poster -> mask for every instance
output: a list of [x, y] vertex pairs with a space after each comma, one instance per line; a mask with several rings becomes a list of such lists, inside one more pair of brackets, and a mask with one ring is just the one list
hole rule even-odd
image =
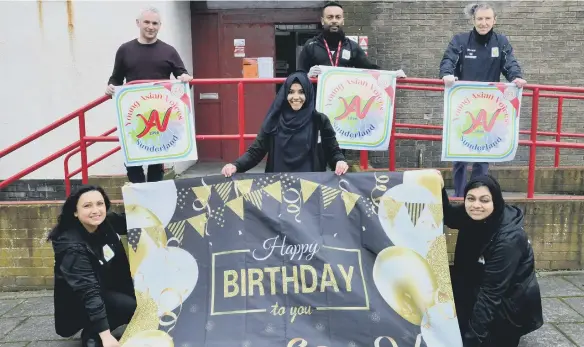
[[197, 159], [197, 149], [195, 140], [194, 117], [191, 100], [191, 91], [188, 83], [172, 80], [174, 81], [156, 82], [119, 86], [116, 90], [114, 97], [116, 108], [118, 124], [118, 137], [126, 166], [138, 166], [152, 164], [177, 162]]
[[457, 82], [451, 87], [445, 89], [444, 98], [444, 119], [442, 149], [442, 161], [483, 162], [501, 162], [512, 161], [516, 154], [519, 138], [519, 120], [522, 94], [522, 90], [512, 83], [466, 82]]
[[394, 111], [393, 105], [395, 100], [396, 79], [397, 73], [390, 71], [320, 66], [322, 73], [318, 78], [316, 105], [316, 109], [328, 116], [336, 133], [336, 137], [340, 147], [346, 149], [376, 151], [387, 151], [389, 145]]
[[243, 78], [274, 78], [274, 65], [272, 57], [259, 57], [257, 58], [246, 58], [242, 59], [243, 68], [242, 70]]
[[122, 189], [129, 232], [128, 244], [132, 275], [135, 283], [138, 307], [121, 340], [122, 347], [151, 346], [191, 346], [298, 347], [303, 346], [462, 347], [454, 306], [443, 226], [440, 180], [432, 169], [397, 173], [353, 173], [340, 176], [329, 173], [275, 174], [237, 174], [231, 178], [212, 176], [165, 181], [126, 186]]
[[241, 58], [245, 57], [245, 39], [234, 39], [234, 57]]

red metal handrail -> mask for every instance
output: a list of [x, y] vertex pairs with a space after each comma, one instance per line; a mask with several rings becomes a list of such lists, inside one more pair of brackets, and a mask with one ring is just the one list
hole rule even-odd
[[[559, 148], [575, 148], [584, 149], [584, 143], [569, 143], [561, 142], [561, 138], [584, 138], [584, 134], [576, 133], [562, 133], [561, 128], [564, 99], [584, 99], [584, 88], [562, 86], [528, 85], [523, 88], [532, 92], [523, 92], [523, 96], [532, 96], [532, 119], [531, 130], [519, 132], [530, 135], [530, 140], [520, 140], [518, 144], [530, 146], [530, 153], [527, 197], [532, 199], [534, 194], [536, 151], [536, 147], [552, 147], [556, 150], [555, 155], [554, 166], [559, 167]], [[0, 182], [0, 189], [62, 156], [67, 153], [64, 163], [66, 192], [70, 194], [70, 179], [81, 172], [83, 184], [88, 182], [88, 168], [108, 157], [120, 150], [119, 146], [107, 152], [91, 162], [87, 158], [87, 148], [96, 142], [117, 142], [118, 138], [114, 136], [107, 136], [116, 131], [116, 128], [111, 129], [99, 136], [87, 136], [85, 126], [85, 112], [103, 103], [111, 97], [104, 95], [91, 103], [79, 109], [0, 152], [1, 158], [75, 118], [79, 119], [80, 140], [73, 143], [32, 166]], [[256, 134], [245, 134], [245, 115], [244, 84], [256, 84], [279, 83], [285, 82], [285, 78], [259, 79], [227, 78], [229, 79], [199, 79], [191, 81], [191, 85], [228, 84], [237, 84], [238, 106], [238, 133], [231, 135], [196, 135], [196, 140], [239, 140], [238, 150], [241, 155], [245, 150], [245, 140], [255, 138]], [[396, 133], [394, 129], [401, 128], [442, 130], [441, 126], [417, 124], [396, 123], [394, 116], [390, 145], [390, 171], [395, 171], [395, 141], [399, 139], [441, 141], [442, 135], [437, 135]], [[557, 128], [555, 132], [537, 130], [539, 113], [539, 101], [541, 97], [558, 99], [558, 111]], [[398, 80], [397, 88], [406, 90], [443, 91], [443, 81], [434, 79], [408, 78]], [[69, 173], [68, 165], [70, 158], [77, 153], [81, 153], [81, 168]], [[366, 151], [361, 151], [361, 166], [367, 170], [368, 156]], [[538, 141], [536, 136], [554, 136], [556, 141]], [[541, 93], [541, 91], [550, 91], [562, 93], [582, 93], [582, 95], [574, 94], [561, 94]], [[138, 83], [151, 81], [135, 81], [131, 84]]]

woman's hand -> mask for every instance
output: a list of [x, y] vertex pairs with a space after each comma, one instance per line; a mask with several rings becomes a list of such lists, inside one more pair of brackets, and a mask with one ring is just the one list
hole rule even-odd
[[226, 177], [231, 177], [235, 172], [236, 174], [237, 169], [233, 164], [227, 164], [222, 168], [221, 173]]
[[122, 347], [119, 343], [113, 336], [109, 330], [105, 330], [107, 331], [102, 332], [99, 334], [102, 342], [103, 347]]
[[341, 175], [346, 173], [349, 167], [347, 163], [344, 161], [338, 161], [336, 165], [335, 175]]
[[439, 170], [434, 170], [439, 177], [440, 178], [441, 188], [444, 188], [444, 182], [442, 174], [441, 176], [441, 171]]

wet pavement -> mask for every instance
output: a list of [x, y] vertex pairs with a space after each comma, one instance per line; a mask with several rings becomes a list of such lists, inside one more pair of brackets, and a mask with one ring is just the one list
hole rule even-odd
[[[584, 272], [578, 273], [542, 273], [539, 279], [540, 286], [542, 291], [545, 325], [537, 331], [529, 335], [523, 337], [520, 347], [584, 347]], [[52, 291], [36, 291], [34, 292], [0, 292], [0, 347], [77, 347], [82, 346], [78, 338], [64, 339], [55, 334], [54, 329]]]

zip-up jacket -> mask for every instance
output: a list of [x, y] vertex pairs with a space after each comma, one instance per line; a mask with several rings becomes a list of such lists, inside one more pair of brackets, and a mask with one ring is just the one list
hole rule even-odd
[[513, 53], [513, 49], [506, 36], [493, 31], [482, 37], [473, 29], [472, 31], [458, 34], [453, 37], [446, 50], [440, 65], [439, 77], [442, 78], [447, 75], [453, 75], [462, 81], [499, 82], [501, 73], [510, 82], [517, 78], [522, 78], [522, 73], [521, 68]]
[[[134, 289], [130, 271], [129, 262], [119, 235], [127, 234], [125, 214], [109, 213], [94, 235], [90, 235], [80, 224], [76, 227], [64, 231], [52, 242], [55, 254], [54, 275], [54, 289], [55, 329], [57, 334], [63, 337], [70, 337], [80, 330], [91, 326], [92, 330], [100, 332], [109, 329], [109, 325], [102, 293], [106, 290], [114, 290], [125, 294], [134, 297]], [[113, 257], [107, 261], [104, 255], [103, 248], [107, 245], [113, 252]]]
[[[298, 70], [308, 73], [311, 67], [319, 65], [326, 66], [331, 66], [331, 62], [327, 51], [324, 44], [324, 37], [322, 33], [307, 41], [302, 50], [299, 57]], [[348, 67], [377, 70], [381, 68], [370, 61], [361, 47], [355, 42], [349, 39], [346, 36], [342, 38], [341, 49], [341, 55], [339, 59], [338, 67]], [[339, 52], [336, 52], [338, 46], [333, 47], [329, 47], [334, 61], [336, 61]]]

